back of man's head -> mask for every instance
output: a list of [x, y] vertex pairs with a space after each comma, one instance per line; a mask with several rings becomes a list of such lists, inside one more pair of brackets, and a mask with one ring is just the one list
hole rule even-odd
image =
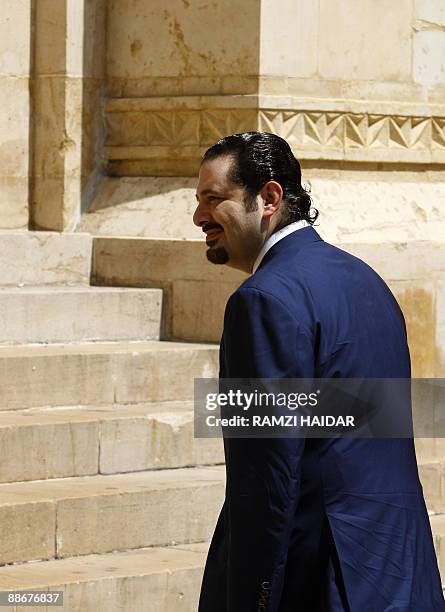
[[280, 184], [283, 190], [283, 201], [285, 205], [282, 211], [282, 226], [303, 219], [311, 224], [315, 222], [319, 211], [311, 208], [312, 202], [309, 194], [301, 184], [301, 168], [288, 143], [280, 137], [272, 133], [251, 131], [227, 136], [221, 139], [209, 148], [205, 153], [201, 163], [223, 156], [231, 157], [233, 161], [230, 172], [230, 180], [246, 189], [246, 210], [253, 210], [257, 207], [256, 196], [268, 181], [275, 181]]

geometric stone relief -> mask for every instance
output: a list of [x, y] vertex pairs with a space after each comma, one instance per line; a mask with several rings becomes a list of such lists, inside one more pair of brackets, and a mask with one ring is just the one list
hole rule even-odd
[[432, 118], [432, 140], [434, 144], [442, 148], [445, 148], [445, 118]]
[[323, 147], [344, 148], [387, 148], [424, 149], [430, 147], [445, 148], [445, 118], [376, 115], [361, 113], [337, 112], [339, 113], [304, 111], [259, 111], [259, 129], [277, 133], [300, 147], [305, 144], [317, 144]]
[[150, 109], [145, 102], [139, 104], [132, 98], [130, 108], [120, 108], [118, 103], [111, 106], [106, 114], [107, 134], [105, 155], [112, 160], [130, 160], [141, 158], [141, 150], [146, 149], [147, 155], [152, 147], [158, 147], [160, 164], [164, 158], [168, 167], [169, 151], [181, 151], [185, 146], [190, 157], [199, 157], [202, 150], [220, 138], [228, 134], [253, 130], [273, 132], [286, 139], [300, 158], [398, 162], [403, 161], [417, 163], [445, 163], [445, 117], [343, 111], [339, 110], [252, 108], [192, 108], [190, 104], [184, 108], [171, 108], [167, 110]]
[[226, 134], [246, 131], [255, 129], [257, 112], [253, 110], [223, 109], [217, 109], [208, 111], [192, 110], [147, 111], [112, 112], [107, 114], [107, 145], [116, 146], [147, 146], [190, 145], [211, 144]]

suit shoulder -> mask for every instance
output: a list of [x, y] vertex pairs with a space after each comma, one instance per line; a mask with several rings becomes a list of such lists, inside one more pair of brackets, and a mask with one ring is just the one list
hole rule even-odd
[[238, 311], [251, 311], [251, 315], [268, 312], [273, 318], [283, 316], [290, 322], [309, 333], [311, 307], [306, 295], [303, 282], [300, 288], [295, 281], [291, 282], [284, 274], [281, 279], [280, 275], [261, 274], [257, 273], [244, 281], [241, 285], [230, 297], [226, 306], [226, 316], [237, 316]]

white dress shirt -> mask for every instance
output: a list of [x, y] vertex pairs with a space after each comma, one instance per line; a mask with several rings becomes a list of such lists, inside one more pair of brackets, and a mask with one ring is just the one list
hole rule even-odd
[[271, 235], [266, 241], [261, 249], [253, 266], [252, 273], [253, 275], [255, 273], [265, 255], [270, 249], [273, 246], [283, 238], [288, 235], [302, 228], [310, 225], [306, 220], [300, 220], [287, 225]]

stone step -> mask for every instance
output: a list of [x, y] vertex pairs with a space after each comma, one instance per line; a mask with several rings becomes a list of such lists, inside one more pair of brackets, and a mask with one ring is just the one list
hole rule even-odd
[[162, 300], [162, 291], [158, 289], [142, 289], [91, 287], [32, 287], [10, 288], [0, 287], [0, 343], [39, 343], [95, 341], [144, 340], [159, 339], [160, 335]]
[[210, 538], [223, 502], [225, 473], [224, 466], [148, 471], [115, 475], [100, 475], [15, 483], [0, 484], [0, 523], [3, 527], [0, 542], [0, 564], [94, 554], [152, 546], [159, 546], [206, 541]]
[[[198, 439], [193, 436], [193, 405], [189, 402], [166, 402], [161, 404], [147, 405], [45, 410], [39, 409], [0, 413], [0, 441], [3, 459], [0, 468], [0, 482], [12, 482], [86, 475], [123, 473], [154, 469], [163, 469], [224, 463], [222, 439]], [[419, 472], [427, 505], [430, 511], [445, 512], [445, 458], [419, 461]]]
[[18, 482], [31, 480], [102, 474], [110, 474], [155, 469], [177, 468], [191, 466], [220, 464], [224, 462], [222, 438], [202, 439], [194, 437], [193, 402], [164, 402], [155, 404], [45, 409], [34, 409], [0, 412], [0, 447], [2, 451], [2, 460], [0, 464], [0, 482]]
[[[0, 466], [0, 482], [12, 482], [86, 475], [118, 473], [192, 466], [220, 464], [224, 462], [222, 438], [204, 439], [194, 438], [193, 403], [189, 402], [164, 402], [151, 404], [45, 409], [34, 409], [0, 412], [0, 443], [3, 459]], [[419, 471], [428, 507], [433, 512], [445, 512], [445, 456], [425, 459], [418, 455]]]
[[[143, 548], [122, 552], [115, 552], [96, 555], [90, 555], [0, 567], [0, 590], [22, 590], [39, 589], [63, 592], [63, 610], [71, 611], [96, 612], [121, 610], [127, 612], [196, 612], [204, 566], [208, 545], [204, 543], [176, 546]], [[39, 606], [27, 606], [24, 610], [31, 612], [41, 612], [43, 608]]]
[[0, 346], [0, 410], [23, 409], [39, 406], [105, 405], [180, 400], [191, 400], [193, 396], [194, 377], [212, 377], [218, 374], [218, 347], [214, 345], [176, 342], [148, 341], [144, 342], [100, 342], [67, 344]]
[[[0, 567], [0, 590], [26, 591], [39, 589], [63, 592], [64, 609], [86, 612], [96, 612], [100, 610], [128, 610], [152, 612], [196, 612], [203, 570], [208, 548], [206, 542], [162, 547], [153, 547], [101, 554], [85, 555], [70, 558], [19, 564]], [[431, 523], [442, 576], [445, 577], [444, 555], [440, 556], [445, 540], [445, 516], [431, 516]], [[38, 612], [43, 608], [28, 606], [29, 612]]]
[[[152, 612], [196, 612], [208, 544], [203, 543], [162, 547], [142, 548], [128, 551], [89, 555], [46, 561], [5, 566], [0, 568], [0, 590], [42, 590], [63, 591], [64, 609], [86, 612], [96, 612], [100, 610], [128, 610]], [[445, 516], [431, 516], [430, 518], [438, 554], [444, 541], [445, 529]], [[445, 577], [445, 566], [439, 554], [442, 576]], [[31, 612], [39, 612], [41, 607], [31, 607], [26, 608]]]
[[[224, 462], [222, 438], [206, 439], [195, 438], [193, 434], [193, 402], [162, 402], [153, 404], [45, 409], [34, 409], [0, 412], [0, 445], [3, 450], [3, 459], [0, 468], [0, 482], [10, 482], [84, 475], [107, 474], [153, 469], [219, 464]], [[429, 509], [436, 512], [445, 511], [445, 458], [422, 459], [418, 455], [419, 471]]]
[[[93, 251], [92, 283], [98, 285], [111, 285], [147, 287], [162, 287], [164, 291], [166, 332], [171, 338], [192, 340], [196, 342], [209, 341], [218, 342], [221, 337], [225, 306], [228, 298], [244, 280], [245, 274], [226, 266], [214, 266], [207, 261], [205, 254], [205, 243], [202, 238], [198, 240], [177, 240], [123, 237], [102, 237], [94, 238]], [[445, 310], [445, 242], [411, 241], [382, 244], [351, 243], [338, 246], [362, 259], [377, 271], [389, 285], [400, 304], [406, 319], [411, 355], [413, 376], [420, 378], [445, 377], [445, 326], [442, 321]]]
[[205, 242], [202, 237], [198, 240], [171, 240], [119, 237], [95, 237], [93, 244], [92, 284], [102, 286], [158, 287], [163, 289], [165, 308], [165, 329], [167, 337], [198, 342], [204, 341], [219, 342], [221, 337], [225, 305], [230, 296], [246, 277], [245, 273], [226, 266], [215, 266], [207, 261]]
[[92, 236], [87, 233], [64, 233], [41, 231], [27, 231], [23, 232], [5, 231], [0, 231], [0, 285], [89, 285], [90, 281], [92, 254]]

